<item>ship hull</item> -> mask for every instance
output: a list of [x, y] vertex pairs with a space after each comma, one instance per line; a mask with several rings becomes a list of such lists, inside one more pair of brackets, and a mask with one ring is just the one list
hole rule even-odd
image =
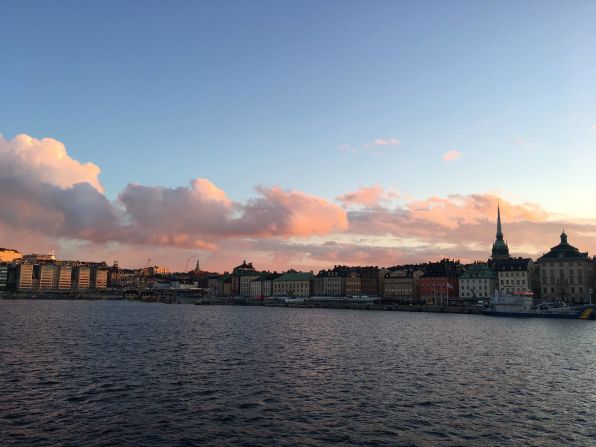
[[503, 312], [491, 310], [487, 310], [482, 313], [485, 315], [492, 316], [526, 318], [546, 318], [571, 319], [596, 320], [596, 312], [593, 306], [583, 308], [579, 311], [574, 313], [538, 312]]

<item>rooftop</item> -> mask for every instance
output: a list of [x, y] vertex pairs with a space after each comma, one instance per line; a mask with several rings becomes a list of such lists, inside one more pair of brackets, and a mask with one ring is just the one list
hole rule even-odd
[[576, 259], [580, 258], [587, 259], [589, 254], [586, 252], [581, 252], [575, 247], [569, 244], [567, 238], [567, 234], [563, 231], [560, 237], [562, 241], [556, 246], [551, 248], [551, 250], [538, 259], [538, 263], [542, 260], [565, 259]]
[[290, 271], [285, 273], [272, 281], [304, 281], [313, 279], [314, 275], [310, 272], [300, 272]]

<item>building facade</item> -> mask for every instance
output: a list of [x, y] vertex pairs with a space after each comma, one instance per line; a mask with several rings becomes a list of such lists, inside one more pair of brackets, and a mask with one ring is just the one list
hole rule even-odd
[[[231, 296], [243, 296], [247, 297], [250, 296], [250, 281], [251, 281], [259, 276], [259, 274], [254, 267], [252, 263], [248, 263], [244, 260], [242, 264], [234, 268], [231, 275]], [[251, 277], [250, 279], [240, 280], [244, 277]]]
[[498, 260], [493, 263], [493, 267], [497, 275], [497, 287], [500, 294], [513, 294], [522, 292], [525, 293], [533, 292], [534, 288], [534, 264], [531, 258], [511, 258]]
[[34, 282], [33, 279], [33, 271], [34, 267], [33, 264], [22, 263], [17, 266], [16, 273], [16, 291], [32, 291]]
[[108, 279], [108, 273], [107, 269], [97, 268], [92, 268], [90, 274], [90, 288], [97, 290], [107, 289]]
[[0, 291], [4, 291], [8, 288], [8, 284], [9, 268], [8, 264], [2, 263], [0, 263]]
[[58, 289], [59, 274], [58, 276], [59, 269], [57, 265], [51, 264], [39, 264], [34, 266], [34, 277], [36, 281], [34, 288], [41, 290], [54, 290]]
[[91, 283], [91, 268], [87, 266], [83, 265], [74, 266], [73, 273], [72, 288], [78, 290], [89, 290]]
[[353, 269], [359, 274], [360, 278], [361, 295], [366, 296], [379, 296], [379, 289], [380, 277], [381, 273], [379, 267], [373, 267], [367, 266], [365, 267], [357, 267]]
[[70, 291], [71, 287], [72, 277], [72, 270], [71, 266], [65, 265], [60, 265], [57, 272], [58, 276], [57, 281], [57, 288], [59, 291], [66, 292]]
[[485, 264], [476, 263], [469, 266], [459, 278], [459, 298], [468, 301], [475, 301], [478, 299], [488, 299], [493, 296], [497, 285], [497, 274]]
[[345, 276], [343, 272], [337, 271], [325, 271], [322, 276], [323, 282], [323, 296], [345, 296], [346, 287], [346, 283]]
[[254, 274], [244, 275], [239, 277], [239, 296], [244, 297], [251, 297], [251, 283], [255, 280], [260, 279], [260, 274], [256, 273]]
[[383, 297], [387, 300], [405, 303], [412, 303], [416, 301], [418, 297], [418, 280], [425, 272], [418, 270], [404, 269], [406, 270], [398, 270], [390, 271], [384, 274], [383, 291]]
[[447, 304], [450, 297], [459, 297], [459, 287], [458, 278], [463, 272], [463, 266], [457, 261], [445, 259], [435, 263], [427, 263], [426, 272], [418, 280], [420, 299], [429, 304]]
[[346, 277], [346, 291], [345, 293], [347, 297], [358, 297], [362, 295], [361, 280], [360, 276], [358, 272], [353, 271], [349, 273]]
[[580, 304], [589, 303], [591, 299], [591, 289], [593, 278], [593, 263], [587, 252], [581, 252], [576, 248], [569, 244], [567, 235], [564, 231], [560, 237], [560, 243], [537, 260], [539, 271], [541, 298], [549, 300], [560, 299], [573, 304]]
[[272, 296], [279, 297], [307, 297], [312, 296], [313, 279], [314, 275], [309, 272], [301, 272], [289, 271], [272, 281], [273, 288], [272, 292]]

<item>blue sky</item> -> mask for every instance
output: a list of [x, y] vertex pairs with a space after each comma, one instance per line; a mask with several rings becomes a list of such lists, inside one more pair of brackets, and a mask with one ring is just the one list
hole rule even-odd
[[[64, 143], [71, 158], [98, 164], [107, 197], [114, 200], [129, 182], [170, 187], [187, 186], [193, 178], [207, 178], [234, 200], [242, 201], [254, 196], [255, 185], [278, 186], [330, 199], [371, 184], [394, 189], [419, 199], [450, 194], [497, 193], [516, 201], [537, 203], [551, 212], [586, 218], [596, 215], [592, 192], [596, 186], [596, 2], [585, 1], [339, 1], [172, 1], [31, 2], [5, 0], [0, 7], [0, 133], [9, 139], [22, 132], [37, 138], [52, 137]], [[400, 144], [364, 147], [379, 138], [399, 140]], [[447, 163], [442, 154], [456, 149], [462, 156]]]
[[[19, 132], [60, 139], [76, 159], [93, 161], [103, 169], [102, 179], [110, 196], [115, 196], [127, 182], [178, 186], [197, 176], [207, 177], [238, 199], [249, 196], [256, 183], [277, 184], [329, 197], [371, 183], [393, 186], [419, 196], [501, 189], [536, 201], [549, 180], [548, 170], [564, 183], [592, 174], [586, 166], [595, 161], [595, 139], [589, 128], [596, 120], [596, 3], [581, 1], [549, 2], [260, 2], [48, 2], [4, 1], [1, 19], [0, 131], [8, 138]], [[368, 141], [393, 137], [402, 143], [377, 155], [359, 149]], [[455, 148], [465, 155], [447, 168], [440, 154]], [[357, 154], [338, 152], [340, 144], [358, 148]]]

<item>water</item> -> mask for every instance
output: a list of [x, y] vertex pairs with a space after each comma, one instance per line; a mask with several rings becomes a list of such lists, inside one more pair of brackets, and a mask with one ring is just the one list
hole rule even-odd
[[591, 321], [510, 319], [478, 316], [341, 310], [147, 304], [126, 302], [44, 301], [0, 301], [0, 446], [113, 446], [294, 445], [489, 446], [526, 445], [547, 446], [594, 445], [596, 438], [596, 325]]

